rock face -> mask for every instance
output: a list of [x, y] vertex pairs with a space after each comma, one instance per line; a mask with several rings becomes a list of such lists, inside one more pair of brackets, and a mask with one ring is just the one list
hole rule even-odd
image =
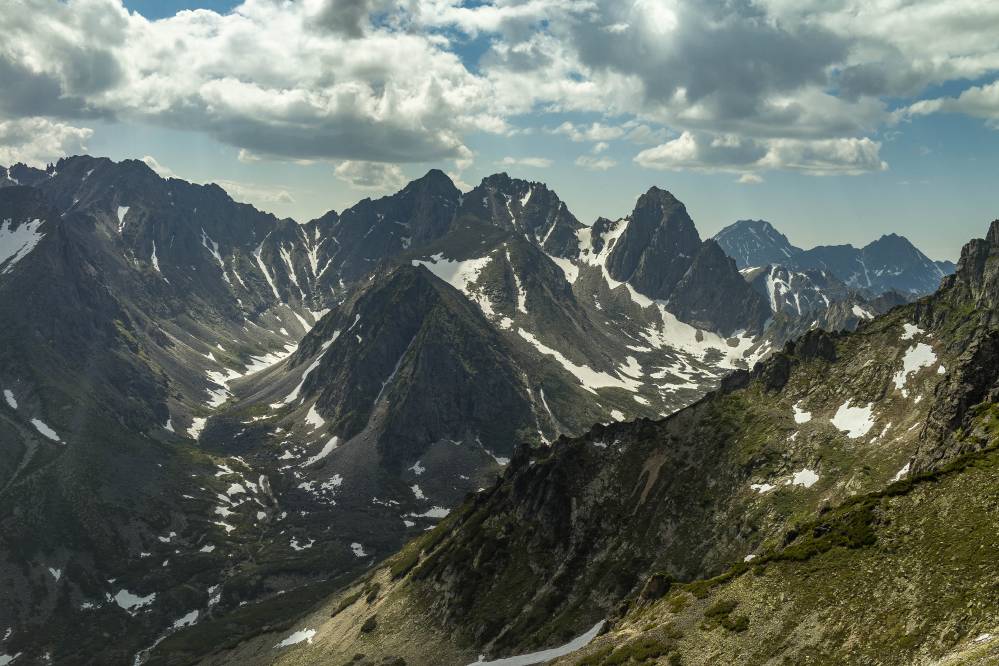
[[678, 283], [690, 267], [701, 248], [700, 237], [685, 207], [669, 192], [654, 187], [640, 197], [630, 217], [626, 228], [617, 240], [607, 262], [607, 270], [614, 279], [630, 283], [640, 292], [653, 298], [665, 300], [673, 293]]
[[402, 266], [375, 280], [314, 329], [303, 342], [300, 354], [304, 360], [317, 341], [332, 341], [300, 390], [302, 397], [316, 397], [316, 408], [345, 443], [363, 432], [375, 442], [381, 466], [396, 473], [418, 461], [432, 443], [441, 441], [470, 442], [503, 458], [510, 458], [514, 443], [531, 437], [537, 430], [533, 399], [518, 368], [517, 352], [487, 322], [480, 311], [461, 294], [422, 267]]
[[654, 187], [639, 199], [624, 229], [616, 239], [607, 259], [607, 271], [613, 279], [630, 284], [639, 292], [652, 298], [666, 301], [669, 308], [682, 320], [699, 327], [717, 330], [727, 335], [739, 330], [759, 331], [770, 314], [765, 302], [744, 283], [735, 266], [713, 239], [702, 243], [694, 225], [683, 204], [670, 193]]
[[[937, 293], [867, 321], [852, 333], [811, 332], [751, 370], [733, 373], [713, 394], [663, 420], [594, 426], [584, 437], [560, 440], [550, 450], [518, 450], [500, 482], [467, 500], [434, 532], [412, 543], [373, 579], [388, 581], [378, 592], [380, 608], [405, 616], [432, 618], [434, 622], [381, 629], [378, 655], [406, 657], [406, 646], [423, 638], [441, 643], [441, 653], [515, 654], [566, 643], [605, 617], [621, 628], [579, 655], [580, 663], [621, 663], [637, 634], [650, 633], [642, 647], [706, 664], [704, 654], [726, 654], [736, 663], [767, 653], [765, 659], [798, 661], [809, 653], [847, 662], [858, 654], [911, 662], [923, 648], [895, 626], [875, 626], [865, 620], [891, 608], [894, 617], [934, 619], [920, 635], [934, 635], [933, 655], [959, 649], [993, 622], [988, 601], [998, 573], [987, 554], [993, 540], [996, 449], [999, 444], [996, 307], [999, 223], [994, 223], [986, 239], [967, 244], [957, 271]], [[959, 566], [965, 598], [958, 623], [949, 604], [914, 600], [897, 585], [883, 585], [864, 572], [902, 569], [937, 590], [950, 584], [938, 567]], [[352, 636], [351, 616], [329, 619], [328, 607], [350, 608], [354, 597], [335, 596], [311, 618], [321, 635]], [[852, 611], [828, 615], [828, 597], [809, 591], [833, 587]], [[780, 642], [768, 641], [776, 612], [793, 635]], [[811, 629], [820, 616], [835, 624], [837, 634], [818, 637]], [[771, 607], [779, 593], [793, 601], [793, 609]], [[940, 548], [945, 531], [963, 546]], [[348, 639], [333, 650], [356, 651], [360, 644]], [[937, 526], [931, 533], [915, 527], [928, 520]], [[931, 519], [939, 509], [946, 520]]]
[[955, 273], [946, 279], [939, 298], [919, 303], [918, 318], [927, 326], [951, 328], [970, 338], [960, 351], [958, 372], [949, 373], [937, 392], [936, 399], [923, 432], [924, 443], [912, 462], [915, 470], [929, 469], [958, 455], [979, 450], [990, 445], [994, 437], [987, 421], [982, 427], [983, 405], [994, 405], [999, 399], [999, 333], [996, 329], [999, 305], [999, 221], [993, 221], [985, 238], [973, 240], [964, 247]]
[[707, 240], [700, 247], [693, 260], [667, 300], [667, 307], [682, 319], [702, 328], [714, 328], [729, 333], [739, 330], [761, 331], [772, 313], [767, 303], [756, 290], [750, 287], [736, 269], [734, 261], [726, 255], [715, 241]]
[[950, 261], [934, 262], [917, 249], [905, 238], [896, 234], [888, 234], [859, 249], [849, 245], [819, 246], [805, 251], [790, 244], [786, 237], [765, 221], [744, 220], [735, 223], [719, 232], [715, 238], [729, 256], [733, 257], [740, 269], [777, 265], [798, 271], [825, 271], [852, 289], [864, 291], [870, 297], [893, 291], [913, 297], [929, 294], [936, 290], [945, 276], [953, 272], [954, 266]]

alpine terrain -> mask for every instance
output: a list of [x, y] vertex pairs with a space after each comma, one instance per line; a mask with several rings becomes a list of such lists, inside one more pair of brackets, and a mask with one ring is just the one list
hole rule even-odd
[[566, 664], [774, 664], [778, 663], [989, 664], [999, 659], [996, 605], [999, 466], [999, 328], [999, 226], [994, 221], [985, 237], [966, 244], [955, 272], [935, 293], [863, 322], [853, 332], [810, 331], [749, 370], [735, 370], [702, 399], [664, 418], [595, 425], [578, 437], [561, 437], [549, 447], [518, 446], [500, 479], [470, 496], [432, 530], [409, 541], [399, 553], [319, 602], [296, 622], [262, 628], [259, 636], [233, 645], [223, 622], [208, 622], [166, 638], [152, 659], [159, 664], [195, 659], [202, 663], [528, 664], [551, 660]]
[[[841, 261], [840, 253], [801, 252], [766, 225], [759, 245], [737, 241], [742, 222], [714, 239], [702, 239], [687, 208], [671, 193], [653, 186], [623, 218], [583, 224], [548, 186], [495, 173], [465, 192], [435, 169], [396, 192], [301, 224], [234, 201], [221, 187], [161, 177], [141, 161], [75, 156], [41, 170], [20, 164], [0, 170], [0, 652], [0, 663], [346, 663], [454, 664], [558, 646], [597, 626], [611, 630], [578, 655], [595, 663], [620, 663], [636, 641], [695, 664], [712, 653], [736, 660], [765, 645], [783, 658], [874, 650], [856, 636], [863, 611], [828, 619], [829, 638], [819, 641], [817, 600], [791, 595], [815, 584], [793, 585], [801, 569], [826, 561], [857, 578], [835, 583], [870, 589], [860, 558], [900, 558], [901, 504], [962, 508], [941, 530], [991, 524], [985, 484], [991, 458], [995, 231], [966, 248], [957, 272], [929, 297], [944, 272], [899, 237], [887, 237]], [[899, 640], [899, 655], [943, 655], [990, 622], [973, 589], [959, 607], [940, 607], [925, 641]], [[953, 559], [987, 589], [989, 569], [970, 545]], [[947, 534], [926, 533], [912, 510], [911, 551]], [[785, 644], [759, 640], [763, 632], [802, 622]], [[897, 599], [898, 630], [911, 632], [913, 614]], [[776, 614], [772, 581], [789, 607]], [[730, 611], [696, 614], [734, 599]], [[859, 281], [863, 269], [890, 279]]]

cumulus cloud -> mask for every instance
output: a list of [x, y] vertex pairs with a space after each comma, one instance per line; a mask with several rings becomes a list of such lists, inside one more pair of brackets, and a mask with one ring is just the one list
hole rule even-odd
[[24, 7], [0, 14], [0, 80], [6, 87], [0, 107], [8, 116], [27, 113], [68, 117], [105, 115], [200, 131], [257, 156], [302, 159], [359, 159], [400, 162], [460, 158], [467, 152], [462, 137], [485, 122], [497, 124], [488, 104], [489, 82], [469, 72], [460, 59], [431, 34], [394, 28], [390, 22], [371, 26], [367, 14], [379, 3], [311, 0], [291, 4], [275, 0], [248, 0], [226, 15], [202, 9], [151, 22], [122, 8], [120, 0], [21, 0]]
[[[17, 0], [16, 11], [0, 12], [0, 117], [16, 120], [42, 117], [71, 128], [90, 118], [119, 119], [198, 131], [239, 149], [240, 159], [320, 160], [394, 164], [451, 160], [459, 171], [472, 163], [466, 137], [479, 132], [507, 135], [520, 131], [524, 114], [543, 114], [546, 126], [574, 141], [597, 144], [620, 140], [651, 146], [639, 152], [637, 163], [658, 168], [746, 170], [789, 168], [814, 173], [855, 173], [883, 168], [874, 135], [898, 119], [885, 100], [908, 97], [908, 114], [961, 112], [995, 122], [995, 84], [978, 85], [955, 98], [915, 101], [929, 86], [956, 80], [979, 80], [999, 69], [994, 37], [999, 30], [999, 4], [978, 0], [922, 1], [876, 0], [632, 0], [486, 0], [476, 3], [454, 0], [246, 0], [225, 14], [201, 9], [153, 21], [124, 9], [121, 0]], [[486, 47], [472, 55], [460, 45], [478, 37]], [[580, 114], [598, 115], [603, 122], [579, 122]]]
[[336, 177], [358, 190], [385, 193], [393, 192], [402, 188], [406, 184], [407, 179], [399, 166], [392, 164], [357, 161], [345, 161], [336, 166], [334, 172]]
[[646, 168], [678, 170], [685, 169], [709, 172], [732, 172], [749, 173], [762, 170], [784, 170], [797, 171], [813, 175], [856, 175], [860, 173], [885, 170], [888, 166], [880, 157], [880, 143], [867, 138], [842, 138], [818, 140], [785, 139], [746, 139], [733, 135], [715, 135], [699, 134], [687, 131], [670, 141], [642, 151], [636, 156], [635, 161]]
[[534, 157], [530, 156], [522, 157], [518, 157], [506, 156], [497, 163], [504, 166], [524, 166], [536, 168], [548, 168], [553, 164], [553, 160], [542, 157]]
[[22, 162], [35, 167], [43, 167], [47, 164], [67, 155], [86, 152], [85, 142], [92, 136], [92, 129], [78, 127], [44, 118], [30, 117], [29, 118], [7, 119], [0, 118], [0, 164], [10, 165], [17, 162]]
[[955, 97], [930, 99], [917, 102], [910, 106], [907, 111], [911, 115], [924, 115], [941, 112], [954, 113], [961, 113], [984, 119], [992, 127], [999, 128], [999, 80], [987, 85], [970, 87]]

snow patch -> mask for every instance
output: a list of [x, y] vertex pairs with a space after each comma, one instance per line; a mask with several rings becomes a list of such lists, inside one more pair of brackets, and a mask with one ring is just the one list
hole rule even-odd
[[13, 409], [18, 409], [18, 404], [12, 391], [8, 389], [4, 389], [3, 393], [6, 403]]
[[368, 556], [363, 547], [360, 543], [355, 542], [350, 544], [351, 550], [355, 557], [362, 558]]
[[207, 417], [193, 417], [191, 425], [188, 430], [188, 434], [192, 439], [197, 440], [199, 439], [200, 435], [204, 428], [207, 421]]
[[918, 335], [924, 333], [924, 331], [916, 325], [908, 323], [903, 323], [903, 332], [899, 339], [904, 340], [909, 340]]
[[594, 370], [588, 366], [575, 364], [567, 358], [560, 352], [545, 345], [533, 335], [523, 329], [518, 329], [518, 334], [532, 345], [540, 352], [545, 355], [554, 357], [564, 369], [576, 377], [585, 390], [596, 393], [595, 389], [608, 387], [619, 388], [636, 393], [642, 382], [634, 379], [616, 377], [608, 373]]
[[424, 266], [438, 277], [464, 293], [468, 296], [468, 285], [476, 281], [483, 268], [491, 261], [491, 257], [487, 256], [459, 261], [444, 258], [442, 252], [431, 256], [428, 260], [413, 260], [411, 264], [415, 267]]
[[324, 419], [319, 414], [316, 409], [315, 404], [313, 404], [310, 408], [306, 416], [306, 422], [311, 426], [313, 430], [323, 426], [325, 423]]
[[118, 229], [119, 234], [123, 233], [125, 225], [125, 219], [127, 214], [130, 209], [130, 206], [119, 206], [117, 209], [117, 216], [119, 224]]
[[44, 236], [39, 230], [43, 222], [40, 218], [21, 224], [14, 230], [12, 220], [6, 220], [4, 224], [0, 224], [0, 266], [4, 266], [2, 273], [6, 274], [22, 259], [30, 253]]
[[794, 473], [789, 483], [792, 485], [798, 485], [809, 488], [819, 480], [819, 475], [814, 471], [805, 467], [804, 469]]
[[812, 417], [811, 412], [806, 412], [799, 407], [800, 401], [792, 406], [794, 422], [798, 424], [803, 424], [809, 422]]
[[197, 622], [199, 615], [199, 610], [193, 610], [177, 620], [173, 623], [172, 628], [176, 630], [186, 627], [192, 626]]
[[50, 440], [61, 443], [61, 439], [53, 429], [39, 419], [33, 418], [31, 422], [38, 432]]
[[865, 406], [851, 407], [849, 399], [841, 405], [831, 420], [833, 426], [846, 433], [849, 438], [856, 439], [862, 437], [867, 434], [874, 425], [873, 409], [873, 402]]
[[274, 646], [276, 648], [274, 649], [287, 647], [304, 642], [311, 644], [313, 639], [317, 632], [313, 629], [304, 629], [295, 632]]
[[546, 662], [572, 653], [586, 646], [598, 635], [605, 625], [605, 621], [601, 620], [588, 631], [582, 635], [563, 645], [532, 653], [489, 661], [485, 661], [481, 654], [477, 661], [467, 666], [529, 666]]
[[113, 598], [117, 605], [128, 612], [133, 613], [139, 609], [150, 605], [155, 601], [156, 593], [152, 593], [144, 597], [141, 597], [125, 589], [121, 589]]
[[438, 506], [434, 506], [422, 513], [410, 513], [409, 516], [414, 517], [433, 518], [440, 519], [445, 517], [450, 514], [450, 510], [446, 508]]
[[917, 343], [908, 349], [903, 357], [903, 367], [894, 377], [894, 381], [896, 389], [903, 390], [903, 395], [907, 394], [904, 390], [910, 375], [914, 374], [923, 368], [931, 366], [937, 362], [937, 358], [931, 346], [925, 343]]
[[333, 436], [316, 455], [311, 457], [301, 464], [301, 467], [306, 467], [325, 458], [334, 450], [338, 447], [339, 440], [337, 436]]

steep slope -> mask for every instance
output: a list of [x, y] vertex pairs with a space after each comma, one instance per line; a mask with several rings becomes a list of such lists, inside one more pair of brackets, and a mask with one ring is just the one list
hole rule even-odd
[[[682, 204], [660, 189], [649, 190], [630, 217], [584, 227], [548, 187], [498, 174], [462, 196], [444, 174], [433, 170], [398, 193], [299, 225], [236, 203], [220, 188], [161, 178], [140, 162], [73, 157], [42, 171], [18, 165], [5, 174], [0, 193], [0, 312], [8, 324], [0, 333], [0, 496], [0, 577], [14, 602], [0, 610], [0, 626], [13, 630], [4, 650], [32, 659], [49, 652], [58, 663], [131, 663], [173, 631], [197, 623], [194, 635], [216, 639], [222, 626], [229, 646], [270, 626], [284, 626], [336, 586], [396, 551], [405, 540], [430, 529], [469, 493], [488, 488], [512, 463], [518, 444], [542, 449], [562, 435], [584, 435], [594, 424], [664, 416], [697, 400], [730, 370], [749, 367], [782, 340], [761, 330], [774, 313], [713, 241], [702, 242]], [[498, 649], [547, 640], [514, 627], [487, 636], [497, 625], [474, 640]], [[621, 473], [625, 468], [585, 452], [577, 462], [588, 475]], [[769, 330], [800, 332], [804, 318], [779, 312]], [[684, 571], [716, 566], [725, 556], [694, 551]], [[623, 530], [628, 511], [593, 503], [602, 510]], [[635, 550], [637, 559], [652, 557], [658, 547], [651, 540]], [[587, 613], [601, 611], [618, 590], [613, 586]], [[576, 590], [559, 591], [571, 599], [593, 581], [587, 573]], [[610, 273], [630, 270], [625, 281]]]
[[[806, 525], [778, 551], [759, 557], [715, 580], [673, 587], [660, 599], [636, 600], [635, 607], [606, 635], [559, 664], [593, 665], [626, 663], [632, 657], [644, 663], [681, 664], [844, 663], [983, 665], [999, 661], [998, 619], [991, 601], [999, 571], [993, 554], [996, 547], [999, 454], [993, 449], [957, 462], [944, 470], [895, 484], [883, 493], [865, 496]], [[993, 446], [999, 433], [995, 413], [990, 415]]]
[[[218, 188], [162, 180], [139, 162], [116, 163], [84, 157], [62, 160], [30, 186], [12, 185], [0, 189], [0, 312], [5, 323], [0, 333], [0, 440], [5, 459], [0, 477], [0, 576], [8, 603], [0, 605], [0, 620], [29, 660], [48, 652], [61, 663], [128, 663], [164, 629], [193, 608], [210, 609], [219, 573], [244, 556], [217, 497], [230, 497], [230, 506], [244, 503], [226, 490], [235, 482], [216, 465], [237, 464], [208, 456], [193, 446], [208, 416], [229, 397], [228, 383], [286, 355], [315, 319], [300, 290], [287, 288], [287, 303], [271, 290], [278, 269], [269, 266], [270, 280], [252, 256], [254, 243], [280, 226], [274, 218], [235, 203]], [[253, 493], [261, 503], [269, 501], [258, 480]], [[101, 637], [112, 632], [121, 637], [113, 643]], [[24, 169], [14, 168], [15, 178], [24, 179]]]
[[781, 233], [765, 220], [739, 220], [720, 231], [713, 237], [726, 254], [734, 259], [739, 269], [764, 266], [770, 264], [780, 265], [788, 263], [797, 255], [801, 253], [801, 249], [791, 244], [785, 235]]
[[[484, 649], [505, 655], [568, 642], [604, 618], [624, 618], [610, 638], [594, 643], [588, 663], [622, 663], [628, 652], [612, 653], [642, 630], [666, 644], [652, 658], [678, 652], [695, 663], [744, 663], [748, 654], [795, 661], [807, 655], [848, 662], [911, 663], [916, 656], [939, 656], [973, 650], [969, 640], [996, 625], [989, 600], [995, 579], [984, 556], [992, 546], [995, 427], [994, 397], [999, 383], [998, 365], [990, 361], [996, 338], [999, 220], [985, 238], [967, 245], [956, 273], [938, 293], [867, 322], [850, 334], [811, 333], [750, 372], [734, 373], [717, 392], [666, 419], [595, 427], [586, 435], [540, 451], [518, 450], [500, 483], [468, 500], [433, 532], [407, 546], [391, 563], [291, 626], [310, 628], [311, 643], [275, 652], [279, 636], [269, 635], [215, 658], [290, 663], [362, 653], [374, 660], [401, 655], [414, 663], [436, 663], [429, 654], [448, 655], [454, 664]], [[910, 572], [943, 591], [948, 581], [928, 565], [944, 556], [970, 579], [960, 605], [934, 601], [926, 611], [927, 629], [916, 633], [906, 623], [924, 611], [922, 602], [885, 581], [877, 584], [877, 596], [866, 594], [871, 566]], [[685, 586], [659, 606], [646, 606], [669, 590], [669, 581], [693, 581], [729, 571], [722, 579]], [[830, 616], [821, 590], [843, 590], [844, 603]], [[937, 537], [956, 539], [959, 533], [966, 541], [954, 558], [942, 550]], [[949, 513], [948, 525], [924, 527], [935, 506]], [[888, 607], [898, 609], [892, 622], [864, 622]], [[769, 627], [779, 627], [787, 641], [767, 641]], [[832, 634], [814, 630], [820, 618]], [[169, 648], [183, 650], [182, 634]]]

